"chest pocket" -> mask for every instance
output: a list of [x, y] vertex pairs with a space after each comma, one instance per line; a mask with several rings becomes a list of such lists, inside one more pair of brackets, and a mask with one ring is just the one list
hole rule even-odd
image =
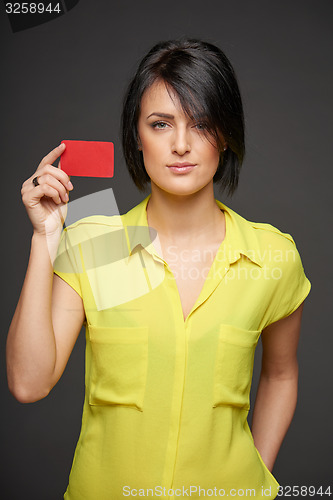
[[145, 389], [146, 385], [148, 358], [148, 327], [124, 327], [120, 328], [100, 327], [94, 327], [89, 325], [89, 336], [91, 347], [91, 353], [89, 381], [89, 405], [122, 405], [134, 407], [139, 410], [143, 411]]
[[252, 378], [255, 349], [260, 336], [260, 331], [245, 330], [235, 326], [220, 324], [214, 376], [213, 399], [213, 407], [224, 405], [230, 405], [250, 410], [250, 391]]

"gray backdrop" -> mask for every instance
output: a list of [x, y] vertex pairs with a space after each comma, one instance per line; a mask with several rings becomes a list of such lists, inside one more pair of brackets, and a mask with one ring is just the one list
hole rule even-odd
[[[33, 173], [41, 158], [63, 139], [99, 140], [113, 141], [115, 146], [115, 174], [113, 179], [74, 178], [71, 200], [112, 187], [121, 214], [130, 209], [146, 196], [137, 190], [127, 173], [121, 149], [119, 129], [122, 97], [128, 81], [142, 56], [155, 42], [185, 34], [206, 39], [220, 46], [232, 61], [239, 79], [245, 107], [247, 132], [247, 154], [238, 190], [231, 200], [216, 190], [216, 197], [249, 220], [271, 223], [294, 237], [312, 288], [305, 303], [299, 352], [300, 375], [298, 404], [294, 418], [272, 472], [282, 486], [313, 485], [326, 489], [332, 482], [332, 437], [330, 413], [332, 409], [332, 373], [331, 366], [332, 334], [330, 317], [332, 272], [330, 268], [332, 159], [332, 32], [333, 4], [330, 0], [308, 1], [235, 0], [158, 2], [149, 0], [120, 2], [81, 0], [74, 8], [61, 17], [32, 28], [13, 32], [2, 4], [0, 19], [1, 45], [1, 192], [3, 235], [1, 370], [1, 496], [7, 500], [60, 500], [64, 493], [80, 428], [84, 389], [84, 336], [82, 330], [63, 376], [47, 398], [32, 404], [19, 404], [8, 391], [5, 366], [5, 340], [23, 281], [28, 260], [32, 230], [20, 197], [21, 183]], [[260, 345], [256, 353], [256, 366], [251, 396], [253, 405], [260, 366]]]

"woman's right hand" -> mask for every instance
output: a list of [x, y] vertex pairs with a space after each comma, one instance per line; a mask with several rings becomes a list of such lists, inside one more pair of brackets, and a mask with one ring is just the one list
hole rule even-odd
[[[63, 143], [48, 153], [41, 161], [35, 173], [23, 183], [21, 191], [22, 199], [34, 230], [34, 234], [40, 234], [50, 236], [61, 233], [62, 228], [67, 213], [68, 191], [73, 189], [73, 186], [68, 175], [63, 171], [51, 164], [65, 151], [65, 144]], [[35, 186], [32, 181], [37, 175], [39, 185]]]

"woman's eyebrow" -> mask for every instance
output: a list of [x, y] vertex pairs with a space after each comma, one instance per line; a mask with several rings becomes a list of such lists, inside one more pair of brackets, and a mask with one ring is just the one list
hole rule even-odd
[[[161, 118], [172, 119], [176, 118], [174, 116], [174, 115], [163, 113], [152, 112], [147, 118], [148, 119], [152, 116], [154, 115]], [[198, 118], [200, 119], [204, 119], [205, 117], [205, 115], [203, 115]]]
[[174, 119], [174, 115], [162, 113], [158, 113], [154, 112], [150, 114], [147, 118], [147, 119], [152, 116], [155, 115], [162, 118]]

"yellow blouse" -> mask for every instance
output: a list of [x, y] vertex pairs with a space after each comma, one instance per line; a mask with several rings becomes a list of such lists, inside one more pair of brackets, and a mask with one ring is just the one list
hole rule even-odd
[[[226, 235], [218, 250], [211, 267], [205, 271], [206, 280], [197, 300], [185, 321], [175, 277], [157, 250], [156, 231], [148, 227], [146, 209], [150, 193], [142, 202], [122, 216], [89, 216], [64, 229], [53, 270], [82, 296], [86, 315], [86, 360], [85, 383], [86, 387], [81, 430], [65, 495], [66, 500], [117, 500], [129, 496], [200, 499], [204, 496], [241, 498], [248, 497], [271, 499], [276, 497], [279, 485], [267, 468], [255, 446], [247, 420], [255, 349], [262, 331], [267, 325], [291, 314], [304, 301], [311, 287], [292, 237], [269, 224], [249, 222], [219, 201], [214, 200], [225, 215]], [[189, 278], [195, 280], [195, 269], [191, 269]]]

